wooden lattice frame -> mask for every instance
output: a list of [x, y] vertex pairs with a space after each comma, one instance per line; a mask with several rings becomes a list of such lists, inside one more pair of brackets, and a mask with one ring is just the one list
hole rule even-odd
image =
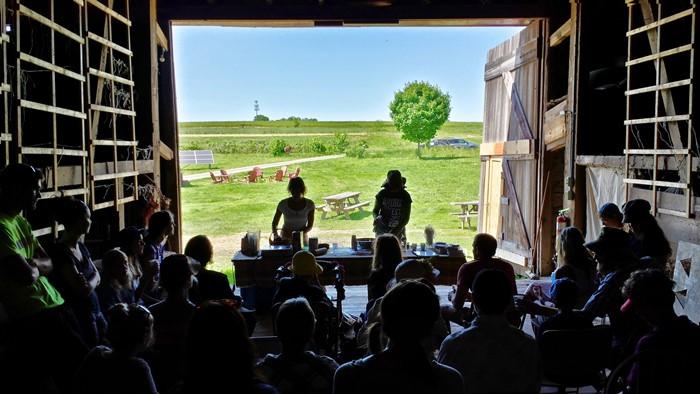
[[[138, 198], [138, 184], [137, 147], [134, 102], [134, 90], [131, 43], [131, 24], [129, 12], [129, 0], [85, 0], [85, 32], [88, 42], [86, 46], [87, 72], [89, 99], [90, 106], [88, 119], [90, 147], [90, 164], [92, 204], [93, 211], [114, 206], [117, 210], [121, 205], [134, 201]], [[118, 138], [117, 116], [125, 116], [130, 118], [130, 139]], [[115, 51], [128, 59], [128, 76], [119, 76], [115, 71]], [[99, 122], [102, 115], [111, 116], [111, 138], [102, 138], [99, 134]], [[113, 29], [115, 22], [126, 26], [126, 43], [116, 43], [113, 34]], [[98, 65], [91, 64], [90, 49], [91, 43], [101, 48], [100, 60]], [[126, 89], [129, 99], [124, 107], [120, 107], [115, 96], [116, 89]], [[114, 187], [113, 199], [101, 202], [98, 188]], [[120, 168], [119, 149], [128, 149], [131, 160], [126, 160], [130, 168]], [[112, 147], [112, 159], [110, 163], [98, 162], [96, 157]], [[98, 21], [91, 20], [90, 10], [98, 10], [105, 19]], [[125, 13], [121, 14], [114, 9], [114, 1], [123, 1]], [[123, 191], [126, 179], [132, 179], [131, 188], [132, 192], [129, 196]], [[100, 34], [91, 30], [91, 23], [99, 25], [103, 21], [103, 30]], [[106, 172], [95, 176], [95, 167], [101, 164], [106, 165]], [[110, 103], [102, 103], [105, 87], [110, 90]], [[95, 94], [91, 94], [94, 80]]]
[[7, 21], [7, 6], [5, 0], [0, 0], [0, 45], [1, 43], [0, 55], [2, 58], [0, 61], [0, 92], [0, 100], [2, 103], [0, 107], [0, 149], [2, 152], [2, 162], [0, 165], [6, 166], [10, 162], [9, 158], [10, 154], [10, 143], [12, 136], [9, 131], [9, 111], [8, 104], [9, 94], [11, 90], [8, 80], [7, 65], [7, 47], [10, 41], [10, 36], [6, 33]]
[[[668, 15], [664, 14], [662, 1], [652, 5], [649, 0], [627, 0], [628, 16], [627, 87], [626, 92], [627, 108], [625, 124], [626, 131], [625, 172], [626, 196], [630, 196], [630, 188], [636, 185], [651, 187], [653, 212], [689, 218], [694, 215], [693, 208], [692, 175], [694, 127], [693, 110], [694, 67], [696, 24], [696, 11], [694, 0], [688, 9]], [[686, 44], [662, 50], [661, 43], [662, 29], [690, 17], [690, 35]], [[689, 52], [688, 78], [669, 82], [664, 59]], [[654, 93], [653, 116], [631, 119], [630, 114], [630, 101], [634, 95]], [[659, 188], [673, 188], [682, 190], [685, 198], [684, 210], [660, 208], [658, 202]], [[634, 67], [649, 62], [654, 62], [656, 75], [654, 85], [631, 89], [631, 80], [634, 76]], [[654, 125], [654, 147], [650, 149], [637, 149], [632, 146], [631, 135], [637, 125]], [[679, 182], [658, 181], [659, 159], [673, 157], [679, 165]], [[653, 157], [651, 179], [633, 177], [631, 165], [633, 156]], [[687, 113], [678, 114], [673, 103], [671, 89], [688, 86], [688, 106]], [[632, 39], [639, 34], [646, 34], [651, 48], [650, 55], [632, 58]], [[669, 125], [669, 133], [673, 147], [659, 147], [660, 136], [658, 131], [665, 125]], [[686, 144], [682, 142], [679, 129], [680, 122], [688, 122]], [[634, 17], [637, 10], [643, 15], [644, 22], [643, 26], [633, 26]], [[665, 116], [659, 116], [660, 106], [664, 106]], [[652, 7], [657, 7], [655, 15]]]
[[[87, 156], [85, 133], [85, 113], [84, 96], [86, 79], [83, 72], [83, 48], [85, 41], [82, 35], [82, 0], [49, 0], [49, 15], [34, 10], [28, 6], [29, 2], [18, 0], [15, 14], [16, 60], [17, 134], [18, 162], [34, 164], [35, 158], [42, 156], [51, 158], [48, 186], [41, 194], [41, 199], [49, 199], [64, 196], [74, 196], [86, 199], [88, 193], [86, 172]], [[27, 36], [22, 34], [21, 29], [24, 21], [29, 25], [43, 26], [50, 31], [50, 58], [40, 58], [31, 53], [23, 52], [22, 39]], [[24, 130], [23, 125], [26, 116], [33, 116], [31, 111], [37, 111], [48, 115], [52, 118], [51, 142], [46, 144], [51, 146], [28, 146], [25, 142], [25, 132], [36, 136], [37, 130]], [[46, 72], [51, 74], [51, 102], [40, 102], [28, 99], [30, 89], [39, 88], [46, 89], [46, 86], [31, 86], [23, 84], [23, 79], [29, 72]], [[56, 62], [56, 39], [57, 35], [64, 37], [73, 45], [77, 45], [76, 51], [81, 57], [73, 70]], [[64, 181], [59, 178], [63, 168], [60, 164], [61, 158], [66, 156], [77, 157], [80, 181], [76, 184], [64, 185]], [[58, 23], [55, 17], [60, 6], [60, 12], [73, 12], [66, 7], [74, 7], [77, 32]], [[68, 80], [77, 81], [77, 87], [71, 91], [64, 89], [57, 91], [56, 80], [58, 75]], [[79, 103], [79, 110], [64, 108], [57, 105], [58, 96], [71, 98], [71, 102]], [[56, 236], [60, 228], [54, 222], [50, 227], [39, 228], [33, 232], [37, 236], [52, 234]], [[79, 119], [80, 129], [66, 128], [59, 125], [60, 117]], [[67, 147], [61, 142], [69, 133], [81, 141], [80, 146]], [[76, 166], [70, 166], [71, 172], [75, 171]]]

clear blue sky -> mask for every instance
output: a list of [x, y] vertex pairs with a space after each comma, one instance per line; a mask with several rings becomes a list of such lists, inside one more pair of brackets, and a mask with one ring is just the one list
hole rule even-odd
[[483, 117], [484, 67], [487, 51], [519, 31], [518, 27], [502, 28], [451, 27], [433, 28], [382, 27], [344, 28], [269, 28], [191, 27], [174, 27], [174, 49], [179, 121], [252, 120], [254, 114], [253, 102], [258, 99], [261, 113], [273, 119], [291, 116], [314, 118], [321, 120], [390, 120], [388, 106], [395, 92], [411, 81], [424, 80], [437, 85], [452, 96], [451, 121], [481, 121]]

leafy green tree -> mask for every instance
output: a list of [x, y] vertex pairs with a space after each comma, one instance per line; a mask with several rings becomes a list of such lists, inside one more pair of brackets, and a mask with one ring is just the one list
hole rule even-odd
[[266, 116], [261, 114], [256, 114], [254, 118], [254, 121], [268, 121], [270, 120], [269, 117]]
[[404, 89], [395, 93], [394, 99], [389, 106], [391, 117], [397, 130], [401, 132], [404, 139], [418, 144], [418, 153], [420, 156], [420, 146], [433, 138], [441, 126], [448, 120], [451, 109], [449, 94], [442, 92], [438, 87], [422, 81], [415, 81], [407, 84]]

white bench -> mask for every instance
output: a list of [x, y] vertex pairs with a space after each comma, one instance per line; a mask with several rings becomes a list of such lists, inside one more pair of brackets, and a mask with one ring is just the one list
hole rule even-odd
[[212, 164], [214, 164], [214, 153], [210, 150], [185, 150], [183, 151], [179, 151], [179, 161], [180, 165], [197, 164], [208, 164], [210, 169]]
[[343, 211], [345, 215], [345, 217], [349, 217], [348, 213], [353, 211], [356, 210], [362, 211], [364, 206], [366, 206], [370, 205], [370, 201], [363, 201], [365, 202], [360, 202], [355, 204], [343, 207]]

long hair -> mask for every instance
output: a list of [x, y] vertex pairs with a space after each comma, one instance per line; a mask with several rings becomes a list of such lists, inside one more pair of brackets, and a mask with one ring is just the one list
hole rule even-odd
[[[656, 220], [650, 213], [642, 217], [638, 222], [634, 223], [633, 228], [634, 233], [642, 244], [642, 253], [644, 256], [648, 256], [656, 258], [662, 257], [669, 258], [672, 253], [672, 250], [668, 241], [663, 231], [658, 224]], [[660, 261], [664, 265], [667, 261]]]
[[254, 369], [255, 356], [253, 346], [248, 336], [246, 324], [242, 316], [235, 307], [223, 300], [206, 302], [197, 308], [191, 321], [186, 340], [186, 369], [184, 383], [185, 393], [223, 392], [228, 391], [233, 387], [245, 393], [258, 379]]
[[374, 248], [374, 254], [372, 262], [372, 271], [381, 271], [393, 275], [397, 265], [402, 262], [402, 252], [400, 242], [397, 237], [392, 234], [382, 234], [376, 238]]
[[584, 245], [585, 241], [583, 236], [579, 229], [575, 227], [568, 227], [563, 229], [560, 238], [564, 264], [589, 272], [593, 271], [593, 262], [591, 257]]

